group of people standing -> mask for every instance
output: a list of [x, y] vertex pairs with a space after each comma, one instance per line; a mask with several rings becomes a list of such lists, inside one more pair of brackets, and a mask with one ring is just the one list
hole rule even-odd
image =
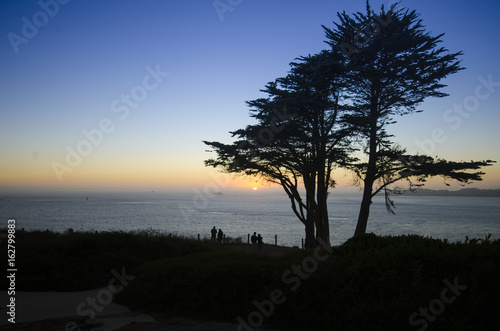
[[263, 238], [259, 232], [258, 236], [255, 231], [251, 238], [252, 245], [253, 244], [257, 243], [258, 249], [258, 251], [262, 251], [263, 242]]
[[[217, 242], [222, 243], [224, 238], [223, 230], [219, 229], [218, 232], [215, 226], [211, 229], [211, 241], [214, 242], [217, 240]], [[251, 238], [252, 245], [257, 243], [258, 251], [262, 251], [263, 243], [263, 238], [260, 233], [258, 235], [255, 231]]]
[[211, 241], [215, 242], [216, 240], [220, 243], [222, 243], [224, 235], [222, 230], [220, 229], [217, 231], [216, 227], [214, 226], [211, 231]]

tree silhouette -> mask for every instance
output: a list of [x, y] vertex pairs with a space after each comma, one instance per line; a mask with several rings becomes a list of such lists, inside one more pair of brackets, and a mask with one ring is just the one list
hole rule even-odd
[[[287, 76], [268, 83], [263, 91], [269, 96], [246, 102], [256, 123], [230, 133], [238, 139], [231, 144], [204, 141], [218, 156], [205, 161], [205, 165], [229, 172], [261, 177], [267, 181], [281, 185], [290, 199], [292, 210], [305, 227], [306, 247], [315, 247], [320, 239], [325, 244], [331, 243], [327, 203], [329, 189], [335, 186], [332, 172], [335, 166], [350, 169], [364, 186], [362, 200], [355, 234], [365, 233], [373, 196], [381, 192], [385, 193], [387, 209], [392, 212], [394, 205], [389, 194], [403, 191], [394, 184], [403, 181], [408, 182], [410, 189], [423, 185], [429, 177], [438, 176], [464, 183], [481, 179], [484, 173], [478, 170], [493, 163], [489, 161], [454, 162], [423, 155], [410, 155], [392, 140], [386, 130], [388, 126], [395, 123], [394, 117], [419, 111], [416, 107], [428, 97], [444, 97], [442, 79], [463, 69], [458, 59], [462, 52], [450, 53], [445, 49], [437, 47], [442, 36], [433, 37], [426, 33], [415, 11], [397, 9], [394, 5], [387, 13], [382, 5], [380, 14], [375, 14], [367, 2], [367, 14], [355, 13], [352, 17], [344, 13], [337, 14], [340, 20], [333, 30], [324, 27], [330, 49], [298, 59], [293, 63]], [[367, 161], [357, 160], [355, 152], [360, 149], [366, 154]]]
[[[330, 235], [327, 204], [328, 189], [334, 186], [332, 175], [333, 166], [351, 162], [348, 138], [350, 134], [341, 120], [344, 110], [342, 104], [342, 67], [336, 64], [331, 52], [322, 52], [317, 55], [299, 58], [299, 62], [291, 63], [290, 73], [285, 77], [269, 83], [263, 91], [270, 96], [247, 102], [251, 109], [251, 116], [257, 120], [257, 124], [232, 132], [233, 137], [239, 138], [232, 144], [203, 141], [217, 153], [217, 158], [205, 161], [206, 166], [219, 167], [230, 173], [242, 173], [253, 176], [259, 176], [270, 182], [281, 185], [290, 199], [292, 210], [305, 227], [305, 247], [313, 247], [317, 245], [317, 240], [322, 240], [324, 244], [330, 244]], [[300, 188], [301, 184], [305, 191], [304, 198]]]
[[[352, 112], [345, 118], [364, 142], [363, 150], [368, 158], [367, 162], [350, 167], [363, 183], [363, 196], [355, 234], [365, 233], [373, 196], [384, 189], [388, 210], [392, 211], [393, 203], [389, 197], [390, 185], [401, 179], [410, 180], [410, 185], [414, 186], [410, 179], [414, 178], [420, 185], [428, 176], [440, 176], [456, 179], [462, 182], [481, 179], [482, 173], [466, 174], [463, 170], [478, 169], [482, 166], [490, 165], [491, 161], [460, 163], [434, 159], [424, 156], [408, 156], [403, 149], [392, 143], [385, 129], [396, 122], [393, 118], [397, 115], [403, 116], [418, 111], [416, 107], [428, 97], [444, 97], [448, 95], [440, 90], [446, 86], [439, 82], [444, 78], [463, 69], [458, 58], [462, 53], [449, 53], [447, 49], [438, 46], [443, 34], [434, 37], [427, 33], [417, 12], [398, 8], [395, 4], [386, 12], [383, 5], [379, 14], [374, 13], [367, 1], [367, 14], [357, 13], [350, 16], [345, 13], [338, 14], [341, 23], [335, 23], [335, 29], [325, 28], [328, 43], [334, 51], [342, 51], [346, 83], [349, 87], [346, 91], [351, 102]], [[398, 189], [391, 190], [397, 193]]]

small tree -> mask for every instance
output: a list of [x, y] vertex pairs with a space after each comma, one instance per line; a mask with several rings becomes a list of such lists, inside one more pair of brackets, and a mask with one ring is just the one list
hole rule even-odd
[[351, 166], [357, 176], [364, 184], [363, 195], [355, 234], [365, 233], [373, 196], [382, 190], [386, 191], [386, 199], [388, 210], [392, 211], [393, 204], [389, 197], [390, 185], [400, 180], [409, 180], [413, 188], [412, 178], [421, 185], [428, 176], [442, 176], [464, 182], [481, 179], [482, 172], [467, 174], [465, 170], [476, 169], [491, 164], [491, 161], [457, 163], [423, 156], [411, 156], [391, 142], [386, 130], [388, 126], [395, 123], [394, 116], [410, 114], [417, 111], [417, 106], [428, 97], [444, 97], [448, 95], [440, 90], [446, 86], [439, 82], [444, 78], [463, 69], [458, 58], [462, 53], [450, 53], [444, 48], [438, 46], [443, 34], [434, 37], [426, 32], [418, 14], [414, 11], [399, 9], [394, 5], [386, 12], [383, 5], [379, 14], [374, 13], [367, 1], [367, 14], [357, 13], [350, 16], [345, 13], [338, 14], [341, 23], [335, 23], [335, 29], [325, 28], [328, 43], [334, 52], [342, 51], [348, 95], [352, 108], [352, 113], [345, 118], [364, 141], [364, 150], [368, 158], [367, 162]]
[[[317, 55], [299, 58], [300, 62], [292, 63], [289, 75], [268, 84], [263, 92], [267, 93], [269, 97], [247, 102], [251, 109], [251, 115], [258, 123], [231, 133], [239, 139], [232, 144], [203, 141], [217, 153], [217, 158], [205, 161], [206, 166], [219, 167], [230, 173], [241, 173], [252, 176], [258, 176], [270, 182], [280, 184], [291, 201], [292, 210], [305, 227], [306, 247], [315, 247], [318, 239], [330, 245], [330, 235], [327, 204], [328, 190], [333, 187], [332, 170], [335, 165], [347, 162], [349, 150], [347, 140], [349, 133], [340, 120], [344, 110], [341, 104], [342, 84], [342, 67], [337, 65], [329, 52], [322, 52]], [[301, 192], [301, 184], [305, 191], [305, 200]]]

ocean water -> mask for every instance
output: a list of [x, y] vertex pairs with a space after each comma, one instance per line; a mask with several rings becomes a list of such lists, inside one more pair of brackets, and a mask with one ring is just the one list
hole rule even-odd
[[[0, 201], [0, 228], [6, 228], [8, 219], [16, 219], [17, 229], [64, 231], [68, 229], [97, 231], [154, 229], [179, 235], [209, 237], [211, 228], [215, 226], [222, 229], [227, 236], [247, 238], [247, 234], [255, 232], [261, 233], [266, 243], [273, 243], [277, 234], [278, 244], [288, 246], [301, 245], [301, 240], [304, 236], [304, 227], [292, 212], [289, 199], [285, 195], [238, 194], [212, 195], [143, 193], [139, 194], [104, 194], [90, 195], [88, 199], [84, 196], [50, 197], [26, 197], [4, 198]], [[377, 197], [373, 202], [367, 231], [382, 235], [415, 234], [437, 238], [445, 238], [451, 241], [464, 241], [466, 236], [481, 238], [491, 233], [493, 238], [500, 238], [500, 198], [395, 196], [396, 215], [389, 214], [386, 210], [383, 197]], [[340, 245], [354, 234], [361, 196], [331, 194], [329, 201], [331, 240], [333, 245]]]

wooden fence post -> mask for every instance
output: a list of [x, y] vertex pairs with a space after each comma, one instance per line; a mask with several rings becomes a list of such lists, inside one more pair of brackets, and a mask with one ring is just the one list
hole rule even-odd
[[275, 246], [277, 246], [277, 235], [275, 235]]

